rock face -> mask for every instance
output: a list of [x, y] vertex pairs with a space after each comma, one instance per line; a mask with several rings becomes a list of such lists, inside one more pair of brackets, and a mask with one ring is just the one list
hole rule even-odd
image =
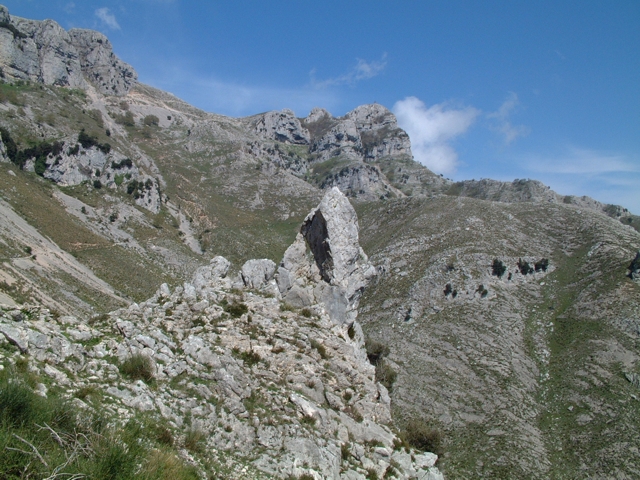
[[403, 130], [398, 127], [395, 115], [382, 105], [376, 104], [361, 105], [350, 112], [345, 116], [354, 122], [361, 136], [363, 145], [363, 154], [366, 161], [375, 161], [381, 158], [391, 156], [412, 156], [409, 137]]
[[254, 128], [256, 133], [260, 136], [266, 139], [276, 140], [283, 143], [300, 144], [307, 145], [310, 139], [309, 133], [295, 116], [294, 112], [288, 109], [285, 109], [279, 112], [276, 111], [268, 112], [257, 119]]
[[509, 203], [529, 202], [536, 203], [544, 203], [567, 204], [604, 213], [613, 218], [621, 220], [630, 216], [629, 211], [621, 206], [601, 203], [587, 196], [567, 196], [558, 194], [540, 181], [528, 179], [516, 179], [511, 182], [506, 182], [489, 179], [467, 180], [451, 184], [445, 192], [450, 195]]
[[[392, 164], [399, 159], [411, 161], [412, 154], [409, 137], [398, 125], [394, 114], [381, 105], [373, 104], [358, 107], [343, 117], [335, 118], [325, 109], [315, 108], [301, 121], [289, 110], [271, 112], [248, 118], [248, 125], [262, 140], [250, 143], [248, 149], [250, 154], [264, 160], [279, 170], [283, 169], [313, 182], [323, 189], [337, 187], [348, 196], [371, 200], [381, 197], [404, 196], [403, 192], [394, 185], [386, 175], [387, 171], [394, 173], [393, 166], [386, 165], [384, 171], [377, 165], [381, 162]], [[416, 164], [413, 168], [435, 176], [423, 166]]]
[[361, 138], [355, 123], [348, 118], [338, 123], [322, 136], [314, 141], [310, 148], [310, 152], [317, 155], [315, 161], [321, 162], [340, 156], [349, 159], [362, 159], [362, 145]]
[[5, 78], [11, 80], [26, 80], [52, 85], [65, 86], [75, 88], [86, 88], [89, 82], [94, 85], [99, 92], [108, 95], [125, 95], [136, 82], [137, 75], [133, 68], [120, 60], [113, 54], [111, 44], [105, 36], [98, 32], [88, 30], [74, 29], [68, 32], [52, 20], [36, 21], [10, 16], [6, 7], [0, 5], [0, 67]]
[[119, 96], [126, 95], [137, 80], [137, 74], [131, 66], [121, 60], [113, 53], [112, 46], [107, 37], [99, 32], [83, 29], [73, 29], [68, 32], [73, 45], [78, 52], [83, 74], [102, 94]]
[[294, 306], [302, 307], [316, 303], [323, 303], [334, 323], [350, 325], [355, 319], [359, 299], [366, 284], [375, 273], [375, 269], [369, 264], [366, 256], [359, 245], [357, 216], [352, 206], [339, 189], [334, 187], [325, 196], [318, 207], [307, 216], [295, 241], [287, 250], [277, 272], [277, 284], [284, 300]]
[[[47, 168], [44, 172], [43, 176], [62, 186], [69, 186], [78, 185], [84, 182], [99, 182], [100, 188], [117, 189], [121, 184], [123, 189], [126, 178], [126, 191], [132, 195], [136, 204], [154, 213], [159, 212], [161, 205], [161, 199], [158, 180], [152, 176], [142, 173], [136, 165], [128, 158], [112, 150], [107, 153], [98, 147], [84, 148], [70, 139], [64, 145], [59, 155], [50, 154], [46, 161]], [[25, 165], [24, 170], [33, 170], [34, 162], [32, 158]], [[73, 148], [78, 149], [74, 152]]]

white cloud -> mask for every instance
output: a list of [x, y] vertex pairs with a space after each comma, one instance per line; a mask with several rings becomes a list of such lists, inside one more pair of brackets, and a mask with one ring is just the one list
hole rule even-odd
[[374, 61], [368, 62], [362, 59], [357, 59], [356, 65], [347, 73], [334, 78], [319, 80], [315, 79], [316, 71], [314, 68], [310, 73], [311, 85], [316, 88], [324, 88], [332, 86], [345, 85], [353, 86], [359, 81], [372, 78], [380, 74], [386, 68], [386, 52], [379, 61]]
[[497, 111], [487, 114], [487, 118], [492, 120], [491, 128], [499, 133], [503, 136], [504, 143], [508, 145], [513, 142], [516, 138], [530, 134], [530, 129], [523, 125], [512, 125], [510, 118], [511, 115], [520, 103], [517, 94], [510, 91], [506, 99]]
[[532, 155], [525, 157], [525, 167], [531, 171], [547, 173], [589, 176], [617, 173], [640, 173], [640, 167], [629, 161], [623, 154], [600, 152], [593, 150], [571, 146], [567, 146], [562, 153], [554, 156], [542, 156]]
[[524, 169], [535, 173], [535, 176], [561, 194], [582, 196], [586, 194], [602, 202], [622, 205], [635, 213], [640, 213], [640, 198], [637, 194], [637, 186], [640, 181], [640, 159], [635, 159], [620, 153], [604, 152], [572, 146], [567, 146], [555, 155], [528, 155], [523, 157], [521, 164]]
[[120, 27], [114, 15], [110, 11], [108, 7], [103, 7], [95, 10], [95, 15], [108, 27], [115, 30], [120, 30]]
[[455, 108], [451, 107], [445, 103], [437, 104], [427, 108], [423, 102], [415, 97], [408, 97], [395, 103], [393, 111], [397, 118], [399, 126], [407, 132], [411, 140], [412, 149], [415, 159], [435, 172], [445, 174], [451, 174], [455, 172], [459, 160], [455, 150], [449, 143], [467, 131], [481, 112], [473, 107]]

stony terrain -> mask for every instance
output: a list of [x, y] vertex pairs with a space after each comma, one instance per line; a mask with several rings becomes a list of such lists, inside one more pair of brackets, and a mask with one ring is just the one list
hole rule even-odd
[[[332, 190], [309, 218], [326, 218], [323, 243], [332, 242], [324, 257], [336, 260], [332, 265], [325, 263], [320, 276], [317, 253], [305, 269], [305, 285], [320, 292], [330, 290], [332, 295], [317, 303], [308, 297], [308, 307], [298, 309], [281, 300], [281, 291], [291, 290], [281, 282], [284, 274], [290, 279], [294, 273], [281, 265], [274, 281], [275, 265], [267, 259], [246, 261], [240, 277], [229, 278], [229, 261], [216, 256], [209, 265], [198, 269], [191, 282], [171, 289], [165, 284], [147, 301], [89, 319], [52, 315], [48, 309], [23, 307], [20, 311], [4, 305], [0, 325], [3, 368], [8, 368], [27, 355], [30, 371], [45, 379], [35, 387], [45, 397], [49, 389], [62, 390], [80, 411], [98, 409], [124, 422], [141, 410], [179, 435], [181, 431], [197, 432], [207, 447], [187, 458], [205, 471], [226, 466], [228, 478], [259, 478], [265, 474], [286, 477], [363, 479], [368, 478], [443, 478], [435, 466], [437, 454], [409, 451], [391, 428], [390, 398], [385, 387], [375, 381], [375, 368], [368, 361], [360, 325], [334, 313], [344, 307], [341, 296], [357, 305], [352, 286], [365, 286], [369, 266], [359, 247], [355, 212], [339, 190]], [[123, 377], [123, 365], [135, 358], [146, 358], [149, 372], [144, 379]], [[289, 264], [301, 265], [309, 260], [304, 251], [299, 256], [295, 244], [286, 256]]]
[[[639, 286], [629, 278], [632, 260], [640, 244], [638, 232], [608, 217], [565, 204], [496, 203], [466, 198], [443, 197], [428, 202], [413, 199], [361, 207], [364, 245], [374, 263], [383, 266], [383, 273], [365, 294], [360, 318], [366, 333], [392, 347], [389, 360], [399, 374], [392, 393], [396, 422], [419, 419], [439, 426], [449, 446], [443, 458], [443, 469], [454, 478], [635, 478], [640, 466], [632, 460], [638, 440], [639, 390], [626, 376], [638, 372], [639, 305]], [[497, 272], [493, 266], [498, 259], [505, 270]]]
[[[411, 426], [425, 426], [431, 450], [439, 450], [438, 468], [449, 478], [636, 478], [640, 469], [637, 454], [640, 314], [638, 264], [640, 218], [620, 206], [604, 205], [587, 197], [564, 197], [535, 180], [450, 182], [412, 160], [410, 140], [389, 110], [379, 104], [363, 105], [339, 118], [318, 107], [302, 119], [289, 109], [237, 119], [200, 111], [170, 94], [136, 82], [136, 70], [117, 59], [107, 38], [96, 32], [63, 29], [53, 21], [22, 20], [0, 7], [0, 290], [3, 363], [8, 372], [26, 364], [50, 397], [74, 398], [80, 412], [102, 410], [122, 420], [147, 415], [173, 432], [182, 458], [209, 476], [351, 478], [438, 476], [431, 466], [436, 457], [404, 449]], [[119, 368], [138, 352], [153, 360], [151, 378], [133, 380]], [[209, 448], [185, 448], [194, 437]], [[359, 232], [347, 196], [362, 222]]]

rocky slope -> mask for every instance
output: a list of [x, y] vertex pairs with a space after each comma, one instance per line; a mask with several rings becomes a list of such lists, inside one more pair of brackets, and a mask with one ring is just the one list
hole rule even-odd
[[391, 393], [397, 423], [420, 420], [439, 426], [447, 445], [442, 466], [451, 478], [632, 478], [638, 475], [640, 465], [633, 459], [638, 437], [638, 389], [626, 376], [635, 374], [640, 366], [637, 347], [640, 333], [640, 289], [628, 276], [640, 239], [637, 231], [606, 216], [565, 204], [499, 203], [466, 198], [443, 197], [429, 201], [410, 199], [360, 207], [363, 240], [374, 264], [382, 265], [383, 273], [364, 295], [360, 316], [365, 333], [391, 347], [388, 360], [399, 375]]
[[[437, 455], [407, 450], [391, 428], [390, 400], [386, 388], [375, 381], [375, 368], [368, 362], [361, 330], [355, 319], [336, 314], [353, 295], [354, 285], [361, 289], [366, 282], [367, 259], [360, 256], [355, 212], [340, 191], [332, 190], [308, 218], [326, 221], [317, 241], [331, 246], [322, 253], [316, 250], [306, 270], [308, 286], [317, 291], [332, 291], [319, 301], [309, 300], [307, 307], [299, 311], [280, 300], [280, 292], [291, 290], [281, 280], [292, 273], [290, 263], [301, 265], [309, 260], [294, 244], [278, 270], [278, 284], [274, 281], [275, 265], [267, 260], [252, 260], [243, 265], [241, 277], [229, 278], [229, 261], [216, 256], [209, 265], [198, 269], [192, 281], [172, 290], [164, 283], [151, 299], [89, 320], [72, 316], [54, 316], [47, 309], [23, 307], [20, 311], [4, 305], [0, 326], [3, 369], [27, 357], [30, 371], [42, 378], [35, 390], [46, 397], [48, 391], [62, 388], [80, 412], [99, 410], [122, 423], [142, 411], [164, 424], [177, 435], [186, 430], [199, 432], [207, 447], [188, 458], [204, 471], [214, 469], [228, 456], [232, 464], [230, 478], [288, 477], [361, 479], [375, 477], [435, 479], [443, 478], [435, 466]], [[125, 378], [123, 365], [135, 358], [146, 359], [147, 376], [142, 379]]]

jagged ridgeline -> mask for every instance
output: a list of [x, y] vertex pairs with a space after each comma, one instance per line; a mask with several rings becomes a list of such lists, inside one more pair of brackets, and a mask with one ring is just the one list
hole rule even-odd
[[[72, 471], [106, 479], [113, 466], [123, 467], [110, 477], [188, 478], [205, 472], [213, 478], [439, 478], [441, 470], [447, 478], [638, 478], [639, 382], [640, 287], [638, 281], [639, 219], [623, 207], [602, 204], [590, 198], [560, 196], [536, 180], [451, 182], [413, 161], [410, 140], [389, 110], [379, 104], [363, 105], [338, 118], [318, 107], [301, 119], [288, 109], [239, 119], [203, 112], [170, 94], [139, 83], [134, 68], [119, 60], [103, 34], [15, 17], [0, 6], [0, 326], [1, 393], [36, 407], [18, 426], [2, 400], [1, 463], [37, 478]], [[53, 414], [55, 405], [80, 413], [80, 417]], [[120, 446], [122, 457], [106, 455], [109, 445]]]

